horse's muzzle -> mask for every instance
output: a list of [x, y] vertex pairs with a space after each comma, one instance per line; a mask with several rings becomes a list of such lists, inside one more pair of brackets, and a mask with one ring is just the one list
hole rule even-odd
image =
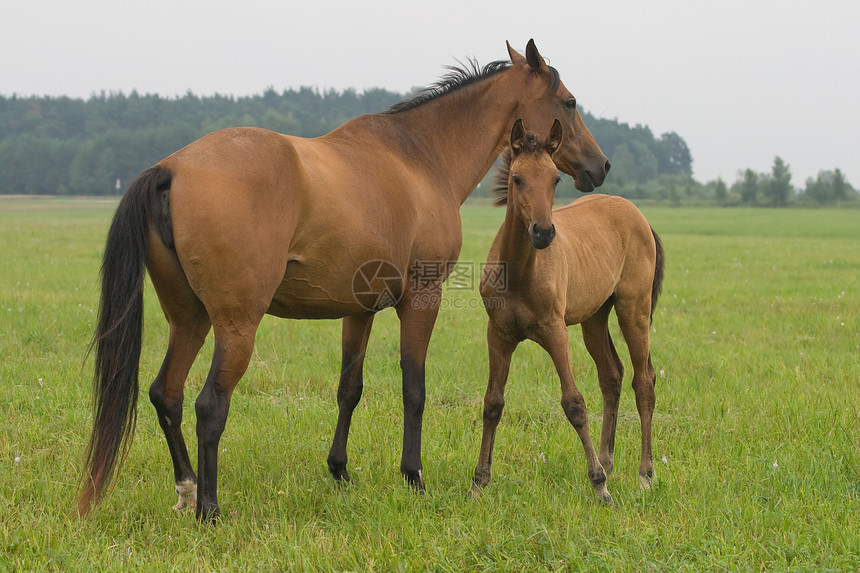
[[544, 249], [551, 244], [556, 235], [556, 230], [554, 224], [552, 224], [546, 228], [541, 228], [536, 223], [531, 226], [529, 231], [533, 246], [537, 249]]

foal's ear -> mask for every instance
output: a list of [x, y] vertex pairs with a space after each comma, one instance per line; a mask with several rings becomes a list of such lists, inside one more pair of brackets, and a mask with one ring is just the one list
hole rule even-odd
[[516, 65], [517, 64], [526, 63], [526, 58], [514, 49], [512, 47], [509, 42], [506, 41], [507, 48], [512, 64]]
[[514, 154], [518, 154], [521, 150], [524, 142], [525, 132], [522, 119], [517, 119], [513, 126], [511, 133], [511, 143], [510, 141], [511, 148]]
[[549, 137], [544, 147], [544, 148], [551, 157], [558, 149], [563, 139], [563, 129], [558, 119], [555, 119], [550, 131]]
[[526, 48], [526, 59], [531, 68], [538, 73], [544, 73], [549, 71], [546, 62], [539, 52], [533, 39], [530, 39]]

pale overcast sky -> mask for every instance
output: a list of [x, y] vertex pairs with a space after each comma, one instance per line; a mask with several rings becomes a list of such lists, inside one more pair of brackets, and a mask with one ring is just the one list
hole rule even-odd
[[705, 2], [690, 0], [493, 1], [433, 0], [414, 7], [410, 2], [380, 1], [152, 0], [136, 3], [100, 0], [4, 0], [0, 14], [0, 95], [66, 95], [85, 98], [103, 90], [178, 96], [186, 93], [244, 95], [304, 86], [329, 89], [381, 87], [402, 92], [434, 82], [458, 59], [476, 57], [481, 64], [506, 57], [505, 39], [521, 51], [532, 37], [583, 107], [596, 115], [649, 126], [656, 135], [673, 130], [685, 139], [693, 153], [695, 177], [703, 182], [721, 176], [731, 184], [740, 168], [769, 171], [776, 154], [790, 165], [796, 187], [822, 169], [841, 168], [855, 187], [860, 188], [860, 7], [858, 0], [728, 0]]

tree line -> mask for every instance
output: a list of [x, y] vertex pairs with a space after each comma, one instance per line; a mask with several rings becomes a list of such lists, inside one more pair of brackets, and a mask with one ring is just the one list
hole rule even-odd
[[[0, 96], [0, 194], [45, 195], [116, 195], [142, 170], [207, 133], [226, 127], [256, 126], [304, 137], [319, 137], [358, 115], [380, 112], [411, 95], [380, 89], [335, 91], [304, 87], [278, 92], [271, 88], [260, 94], [243, 97], [217, 95], [201, 97], [189, 92], [180, 97], [168, 98], [150, 94], [98, 93], [86, 99], [63, 97], [36, 97]], [[672, 131], [656, 137], [647, 126], [625, 124], [616, 119], [598, 118], [582, 110], [584, 120], [612, 164], [612, 171], [600, 191], [639, 200], [651, 200], [670, 204], [699, 203], [780, 207], [792, 204], [811, 205], [846, 204], [860, 197], [839, 169], [821, 172], [800, 188], [793, 186], [790, 166], [777, 156], [770, 173], [757, 173], [749, 169], [739, 171], [737, 180], [729, 185], [720, 179], [703, 184], [692, 178], [693, 157], [684, 139]], [[562, 198], [579, 196], [569, 176], [563, 180], [556, 193]], [[472, 196], [486, 195], [493, 185], [487, 181]]]
[[[258, 95], [239, 97], [217, 95], [201, 97], [190, 92], [176, 99], [147, 94], [99, 93], [85, 100], [66, 97], [0, 97], [0, 194], [106, 195], [119, 193], [142, 170], [205, 134], [221, 128], [237, 126], [256, 126], [304, 137], [320, 136], [358, 115], [379, 112], [410, 96], [382, 89], [335, 91], [305, 87], [277, 92], [271, 88]], [[622, 185], [642, 185], [662, 176], [689, 178], [692, 171], [692, 157], [684, 140], [674, 132], [655, 137], [647, 127], [627, 125], [616, 120], [598, 119], [584, 111], [584, 119], [613, 163], [612, 176]]]

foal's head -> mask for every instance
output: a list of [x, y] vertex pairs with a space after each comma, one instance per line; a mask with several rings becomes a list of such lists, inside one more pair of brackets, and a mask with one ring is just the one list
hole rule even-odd
[[546, 142], [541, 142], [532, 132], [526, 133], [522, 120], [518, 119], [512, 128], [510, 148], [503, 154], [504, 166], [500, 177], [502, 185], [496, 190], [497, 204], [507, 204], [518, 220], [524, 224], [536, 249], [543, 249], [549, 246], [555, 237], [555, 227], [552, 222], [552, 209], [556, 186], [560, 179], [559, 172], [553, 161], [553, 154], [558, 150], [563, 137], [562, 126], [556, 118]]

